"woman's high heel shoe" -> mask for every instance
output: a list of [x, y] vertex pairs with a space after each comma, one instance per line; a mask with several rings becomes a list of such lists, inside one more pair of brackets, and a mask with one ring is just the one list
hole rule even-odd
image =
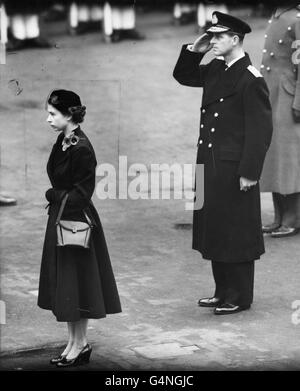
[[65, 367], [76, 366], [84, 364], [89, 362], [90, 357], [92, 350], [91, 346], [88, 343], [81, 351], [78, 356], [73, 359], [67, 360], [69, 359], [66, 359], [57, 363], [56, 366], [59, 367]]

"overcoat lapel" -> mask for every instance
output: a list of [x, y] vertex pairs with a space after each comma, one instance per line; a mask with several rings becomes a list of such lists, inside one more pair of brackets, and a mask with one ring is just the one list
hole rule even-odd
[[220, 64], [220, 69], [216, 78], [211, 78], [207, 79], [210, 80], [205, 87], [206, 92], [203, 97], [202, 107], [207, 106], [221, 98], [225, 98], [235, 93], [235, 88], [243, 73], [251, 63], [250, 59], [248, 54], [246, 53], [244, 57], [239, 60], [235, 63], [226, 71], [223, 68], [223, 63]]

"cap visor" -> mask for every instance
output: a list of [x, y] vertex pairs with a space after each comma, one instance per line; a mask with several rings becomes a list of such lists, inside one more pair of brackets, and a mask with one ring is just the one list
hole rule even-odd
[[230, 30], [230, 28], [215, 26], [214, 26], [210, 27], [210, 28], [206, 30], [206, 32], [215, 33], [220, 33], [225, 32]]

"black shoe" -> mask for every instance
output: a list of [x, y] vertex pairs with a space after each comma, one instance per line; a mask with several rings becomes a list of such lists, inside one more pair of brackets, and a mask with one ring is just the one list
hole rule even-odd
[[145, 35], [141, 34], [141, 33], [134, 29], [130, 30], [121, 30], [121, 39], [138, 40], [144, 40], [146, 38]]
[[276, 230], [280, 227], [280, 224], [279, 224], [275, 222], [274, 223], [263, 225], [262, 228], [263, 233], [271, 233]]
[[57, 363], [56, 366], [60, 368], [63, 367], [68, 367], [82, 365], [88, 363], [92, 350], [91, 346], [88, 343], [81, 351], [78, 356], [73, 359], [67, 360], [69, 359], [66, 359]]
[[212, 298], [203, 298], [198, 301], [198, 306], [203, 307], [217, 307], [220, 303], [220, 299], [215, 297], [210, 297]]
[[55, 357], [51, 359], [50, 360], [50, 364], [56, 364], [60, 362], [64, 362], [66, 359], [66, 355], [62, 355]]
[[17, 203], [16, 199], [15, 199], [11, 197], [5, 196], [0, 194], [0, 206], [12, 206], [17, 204]]
[[287, 237], [296, 235], [299, 231], [299, 229], [297, 228], [289, 227], [282, 225], [271, 233], [271, 237], [278, 238]]
[[217, 315], [224, 315], [231, 314], [239, 312], [246, 310], [250, 308], [250, 305], [246, 306], [240, 306], [228, 303], [224, 303], [214, 309], [214, 314]]
[[26, 42], [26, 46], [29, 48], [40, 48], [45, 49], [53, 47], [53, 44], [52, 44], [47, 40], [46, 39], [41, 37], [36, 37], [38, 38], [31, 39], [27, 39]]

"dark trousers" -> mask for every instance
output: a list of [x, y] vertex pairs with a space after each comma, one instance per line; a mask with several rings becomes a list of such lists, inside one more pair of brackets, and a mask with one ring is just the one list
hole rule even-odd
[[216, 287], [215, 294], [214, 296], [220, 299], [224, 303], [228, 303], [241, 306], [250, 306], [253, 300], [254, 278], [254, 261], [239, 263], [228, 263], [212, 261], [212, 269]]

